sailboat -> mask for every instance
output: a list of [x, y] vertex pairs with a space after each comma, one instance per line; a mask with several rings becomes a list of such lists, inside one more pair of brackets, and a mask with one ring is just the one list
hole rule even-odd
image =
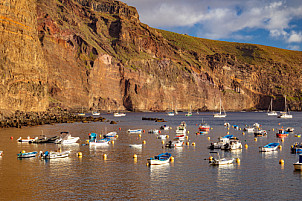
[[173, 102], [172, 104], [172, 108], [171, 106], [172, 111], [168, 112], [168, 116], [174, 116], [175, 114], [173, 111]]
[[286, 99], [286, 95], [285, 98], [285, 111], [280, 113], [283, 113], [277, 117], [279, 118], [283, 118], [287, 119], [288, 118], [292, 118], [292, 116], [289, 112], [287, 106]]
[[272, 106], [272, 98], [270, 104], [270, 105], [268, 109], [267, 114], [269, 116], [274, 116], [278, 115], [276, 111], [273, 111]]
[[175, 108], [175, 112], [173, 113], [178, 114], [177, 107], [176, 105]]
[[77, 114], [79, 115], [77, 116], [85, 116], [85, 113], [83, 111], [83, 106], [82, 108], [82, 112]]
[[224, 109], [223, 107], [223, 112], [224, 112], [222, 115], [221, 108], [222, 110], [221, 97], [220, 99], [220, 112], [215, 114], [214, 115], [215, 118], [225, 118], [227, 116]]
[[190, 111], [188, 111], [188, 113], [184, 116], [192, 116], [192, 106], [190, 106]]

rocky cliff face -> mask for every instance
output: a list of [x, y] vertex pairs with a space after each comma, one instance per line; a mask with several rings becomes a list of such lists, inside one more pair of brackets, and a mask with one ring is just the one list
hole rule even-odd
[[1, 78], [0, 89], [0, 109], [10, 111], [18, 110], [33, 111], [43, 111], [48, 107], [47, 84], [47, 70], [45, 66], [46, 65], [40, 43], [38, 39], [37, 24], [36, 1], [32, 0], [22, 1], [17, 1], [5, 0], [0, 2], [0, 74]]
[[[15, 7], [8, 7], [12, 10], [4, 15], [7, 5], [0, 5], [3, 19], [0, 18], [1, 29], [0, 41], [7, 44], [1, 51], [1, 74], [5, 75], [2, 79], [1, 92], [4, 96], [0, 98], [2, 109], [39, 110], [43, 111], [48, 107], [59, 106], [64, 108], [77, 109], [83, 107], [87, 109], [145, 111], [167, 110], [173, 106], [183, 111], [189, 108], [203, 110], [217, 110], [219, 106], [219, 101], [221, 97], [227, 110], [238, 110], [254, 108], [267, 109], [271, 97], [275, 97], [274, 109], [283, 109], [284, 105], [282, 95], [287, 93], [292, 109], [301, 109], [300, 103], [301, 91], [301, 73], [302, 53], [261, 46], [214, 41], [197, 38], [154, 29], [140, 22], [136, 9], [121, 2], [110, 0], [47, 0], [28, 1], [22, 0], [18, 4], [11, 0], [7, 0], [8, 3], [14, 2]], [[22, 79], [16, 76], [15, 71], [22, 75]], [[9, 13], [14, 13], [14, 17], [8, 17]], [[20, 93], [23, 89], [27, 94]], [[15, 40], [9, 40], [15, 36]]]

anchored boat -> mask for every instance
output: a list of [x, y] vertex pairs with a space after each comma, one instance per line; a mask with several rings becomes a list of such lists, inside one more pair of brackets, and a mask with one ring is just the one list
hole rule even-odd
[[279, 143], [270, 143], [262, 147], [259, 147], [259, 151], [262, 152], [268, 152], [277, 150], [277, 149], [279, 145]]
[[156, 156], [155, 156], [152, 158], [147, 159], [148, 163], [151, 165], [159, 165], [169, 163], [171, 158], [171, 154], [167, 152], [165, 153], [160, 154]]
[[213, 154], [217, 154], [217, 157], [216, 158], [212, 156], [211, 157], [210, 161], [209, 161], [211, 165], [224, 165], [233, 164], [234, 160], [234, 158], [227, 159], [225, 158], [220, 158], [219, 153], [217, 152], [210, 152], [211, 155], [211, 153]]
[[24, 150], [19, 153], [17, 155], [18, 158], [25, 158], [36, 157], [36, 155], [38, 152], [37, 151], [31, 152], [25, 152]]

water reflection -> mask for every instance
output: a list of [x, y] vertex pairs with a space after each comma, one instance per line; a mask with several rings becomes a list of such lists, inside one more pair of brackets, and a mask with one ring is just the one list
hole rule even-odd
[[260, 152], [262, 158], [265, 159], [277, 158], [278, 156], [278, 151], [272, 151], [270, 152]]
[[169, 173], [170, 169], [170, 165], [168, 162], [167, 164], [157, 165], [150, 165], [150, 181], [153, 183], [162, 182], [167, 180]]

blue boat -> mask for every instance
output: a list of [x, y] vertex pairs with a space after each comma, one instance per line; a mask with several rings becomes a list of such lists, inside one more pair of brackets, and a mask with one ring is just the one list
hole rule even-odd
[[22, 151], [16, 155], [18, 156], [16, 157], [21, 158], [25, 158], [36, 157], [37, 153], [36, 151], [32, 152], [28, 152]]
[[277, 149], [279, 145], [279, 143], [270, 143], [262, 147], [259, 147], [259, 151], [262, 152], [268, 152], [277, 150]]
[[156, 156], [153, 157], [155, 158], [151, 158], [147, 159], [148, 163], [151, 165], [159, 165], [169, 163], [169, 162], [171, 158], [171, 154], [167, 152], [165, 153], [163, 153]]
[[295, 154], [296, 153], [300, 153], [298, 154], [302, 153], [302, 143], [298, 144], [300, 143], [297, 142], [291, 146], [291, 153]]

